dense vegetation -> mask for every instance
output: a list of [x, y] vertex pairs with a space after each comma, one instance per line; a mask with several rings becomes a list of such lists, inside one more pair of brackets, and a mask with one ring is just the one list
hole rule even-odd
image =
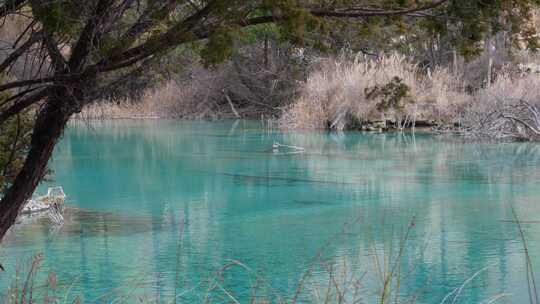
[[29, 146], [29, 136], [31, 131], [32, 123], [28, 114], [20, 114], [9, 120], [4, 124], [0, 126], [0, 194], [12, 183], [23, 164], [25, 155]]

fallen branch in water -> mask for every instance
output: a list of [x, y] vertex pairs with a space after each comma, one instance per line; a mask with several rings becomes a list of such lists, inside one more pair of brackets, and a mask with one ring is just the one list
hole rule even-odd
[[467, 111], [463, 113], [458, 126], [452, 129], [463, 135], [490, 138], [500, 140], [540, 141], [540, 109], [536, 106], [524, 100], [520, 100], [516, 103], [507, 105], [499, 109], [495, 109], [489, 112], [479, 111]]
[[278, 142], [274, 142], [272, 146], [274, 150], [275, 149], [280, 149], [278, 148], [283, 147], [288, 148], [296, 150], [303, 151], [305, 150], [305, 148], [298, 146], [289, 145], [281, 144]]

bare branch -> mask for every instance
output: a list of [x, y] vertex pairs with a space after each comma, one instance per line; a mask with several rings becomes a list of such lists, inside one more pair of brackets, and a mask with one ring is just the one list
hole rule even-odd
[[40, 31], [33, 34], [30, 37], [26, 42], [10, 54], [0, 65], [0, 73], [4, 72], [6, 68], [7, 68], [23, 55], [28, 49], [42, 38], [43, 34], [44, 33]]
[[10, 107], [0, 112], [0, 125], [4, 123], [9, 118], [20, 113], [32, 105], [44, 99], [49, 92], [49, 90], [45, 89], [28, 97], [24, 99], [18, 101]]
[[27, 0], [6, 0], [4, 4], [0, 6], [0, 17], [4, 17], [18, 10], [23, 6], [26, 4]]

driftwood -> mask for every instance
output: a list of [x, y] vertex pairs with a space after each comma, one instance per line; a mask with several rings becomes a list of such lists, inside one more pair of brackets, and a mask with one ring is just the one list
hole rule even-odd
[[54, 188], [49, 188], [47, 194], [36, 198], [28, 200], [23, 208], [20, 213], [21, 216], [29, 216], [40, 213], [48, 215], [51, 220], [54, 224], [61, 224], [64, 222], [63, 211], [64, 203], [66, 196], [63, 191], [62, 187], [52, 187]]
[[539, 107], [524, 100], [520, 100], [517, 102], [488, 112], [474, 111], [464, 113], [463, 118], [457, 125], [458, 132], [467, 135], [490, 138], [500, 140], [540, 141], [540, 111]]

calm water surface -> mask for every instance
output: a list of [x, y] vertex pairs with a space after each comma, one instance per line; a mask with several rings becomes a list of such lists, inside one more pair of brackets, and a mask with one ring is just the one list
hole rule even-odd
[[[216, 302], [229, 302], [225, 291], [245, 303], [251, 296], [254, 284], [260, 287], [258, 294], [267, 298], [290, 297], [304, 276], [305, 287], [299, 298], [312, 302], [327, 285], [330, 271], [341, 281], [344, 277], [360, 280], [364, 301], [371, 304], [380, 285], [377, 266], [398, 255], [400, 241], [407, 236], [399, 266], [401, 277], [399, 293], [403, 299], [414, 297], [420, 303], [439, 303], [450, 292], [477, 273], [461, 292], [458, 303], [479, 303], [499, 294], [509, 294], [498, 303], [528, 303], [524, 251], [510, 206], [514, 207], [522, 221], [533, 261], [538, 265], [536, 281], [540, 281], [540, 178], [540, 146], [532, 144], [464, 143], [458, 139], [438, 138], [425, 134], [287, 133], [266, 130], [257, 122], [118, 121], [72, 125], [56, 149], [51, 167], [55, 171], [51, 184], [62, 186], [69, 197], [66, 224], [61, 228], [54, 228], [42, 219], [34, 219], [16, 227], [1, 248], [0, 256], [8, 271], [0, 274], [0, 286], [4, 291], [15, 275], [15, 266], [23, 264], [40, 251], [44, 258], [38, 281], [43, 282], [48, 272], [56, 272], [63, 296], [71, 285], [70, 298], [78, 295], [87, 302], [109, 302], [120, 294], [130, 294], [169, 302], [175, 293], [181, 302], [199, 301], [207, 294]], [[305, 153], [292, 153], [286, 149], [272, 151], [273, 141], [305, 147]], [[209, 283], [216, 288], [208, 293]]]

